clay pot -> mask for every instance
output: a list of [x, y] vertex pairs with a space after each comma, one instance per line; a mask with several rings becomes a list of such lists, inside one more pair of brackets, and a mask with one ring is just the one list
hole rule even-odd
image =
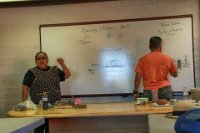
[[159, 105], [163, 105], [167, 104], [168, 101], [165, 99], [159, 99], [155, 102]]

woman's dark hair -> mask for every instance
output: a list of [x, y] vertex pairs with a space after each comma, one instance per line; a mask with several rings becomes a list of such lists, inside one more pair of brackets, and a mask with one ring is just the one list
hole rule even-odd
[[35, 60], [36, 60], [38, 55], [40, 54], [44, 54], [48, 59], [48, 55], [44, 52], [40, 51], [42, 52], [37, 52], [35, 56]]
[[149, 46], [150, 50], [159, 49], [161, 47], [162, 41], [161, 37], [157, 36], [154, 36], [150, 38], [149, 42]]

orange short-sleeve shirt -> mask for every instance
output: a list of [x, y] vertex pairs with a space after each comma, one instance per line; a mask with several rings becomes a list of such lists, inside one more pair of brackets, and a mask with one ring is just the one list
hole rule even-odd
[[147, 90], [152, 90], [162, 88], [166, 86], [169, 86], [170, 84], [168, 80], [168, 74], [176, 72], [176, 67], [172, 59], [168, 56], [160, 52], [152, 52], [145, 55], [141, 58], [140, 59], [135, 69], [135, 72], [142, 74], [143, 78], [144, 89]]

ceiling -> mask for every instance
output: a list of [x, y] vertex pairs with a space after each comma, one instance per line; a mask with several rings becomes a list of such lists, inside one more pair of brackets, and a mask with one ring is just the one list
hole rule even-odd
[[53, 5], [67, 4], [76, 3], [81, 3], [96, 2], [112, 1], [117, 1], [115, 0], [0, 0], [0, 8], [15, 7], [19, 7], [34, 6], [38, 6]]

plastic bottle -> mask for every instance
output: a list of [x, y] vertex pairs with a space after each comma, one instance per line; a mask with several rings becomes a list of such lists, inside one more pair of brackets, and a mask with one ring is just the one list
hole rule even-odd
[[43, 98], [42, 96], [43, 105], [43, 109], [46, 110], [48, 109], [48, 97], [47, 93], [44, 93]]

